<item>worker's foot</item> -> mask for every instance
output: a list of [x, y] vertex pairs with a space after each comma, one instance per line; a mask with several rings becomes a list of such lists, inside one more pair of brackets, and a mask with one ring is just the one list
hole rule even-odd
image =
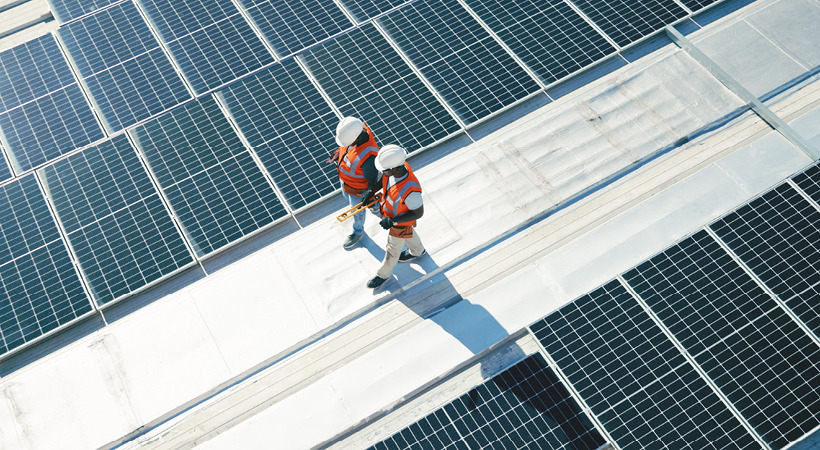
[[375, 289], [381, 286], [386, 280], [386, 278], [382, 278], [378, 276], [375, 276], [375, 277], [368, 281], [367, 286], [368, 288]]
[[409, 262], [418, 258], [426, 254], [426, 249], [419, 255], [413, 255], [407, 250], [402, 251], [399, 258], [399, 262]]
[[364, 233], [360, 234], [354, 234], [356, 233], [349, 235], [346, 239], [343, 244], [343, 248], [346, 250], [350, 249], [357, 245], [358, 243], [361, 239]]

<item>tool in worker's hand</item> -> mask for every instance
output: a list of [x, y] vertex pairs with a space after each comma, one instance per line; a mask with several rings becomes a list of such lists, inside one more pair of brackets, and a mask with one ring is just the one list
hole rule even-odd
[[382, 194], [376, 194], [372, 200], [368, 204], [364, 205], [361, 202], [351, 207], [336, 217], [338, 221], [342, 222], [360, 212], [368, 208], [373, 205], [380, 200]]

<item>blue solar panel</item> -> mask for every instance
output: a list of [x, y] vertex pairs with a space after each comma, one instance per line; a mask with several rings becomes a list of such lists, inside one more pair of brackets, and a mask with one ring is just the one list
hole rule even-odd
[[472, 123], [515, 102], [540, 89], [538, 85], [466, 10], [457, 3], [446, 3], [441, 0], [420, 0], [382, 17], [379, 21], [413, 63], [466, 124]]
[[79, 277], [44, 198], [33, 175], [29, 175], [4, 186], [0, 187], [0, 353], [4, 353], [80, 316], [92, 309]]
[[341, 0], [341, 2], [354, 17], [359, 22], [361, 22], [401, 5], [407, 2], [409, 0]]
[[102, 304], [123, 296], [181, 268], [193, 260], [168, 211], [125, 135], [120, 135], [114, 139], [71, 156], [41, 170], [40, 174], [51, 196], [57, 213], [98, 303]]
[[721, 0], [680, 0], [684, 5], [692, 11], [695, 12], [701, 9], [714, 3], [716, 3]]
[[267, 1], [245, 0], [240, 0], [253, 20], [279, 57], [285, 57], [351, 27], [352, 23], [333, 0], [292, 1], [274, 0]]
[[33, 101], [0, 114], [0, 139], [15, 170], [19, 173], [39, 166], [50, 160], [77, 148], [87, 145], [105, 136], [99, 124], [78, 84], [74, 83], [66, 87]]
[[320, 94], [294, 60], [288, 60], [254, 76], [228, 87], [221, 93], [228, 108], [242, 131], [292, 208], [296, 209], [337, 190], [339, 186], [334, 165], [326, 162], [329, 151], [334, 145], [334, 134], [338, 119]]
[[467, 3], [476, 13], [545, 84], [549, 84], [573, 73], [615, 52], [615, 48], [563, 0], [547, 0], [543, 1], [523, 0], [467, 0]]
[[61, 52], [53, 35], [48, 34], [0, 53], [0, 113], [21, 105], [76, 82], [68, 64]]
[[359, 117], [372, 128], [380, 144], [398, 144], [410, 151], [427, 146], [458, 131], [458, 124], [371, 23], [362, 27], [302, 55], [309, 69], [343, 114]]
[[225, 2], [194, 0], [143, 0], [147, 13], [158, 29], [160, 35], [167, 44], [172, 54], [195, 91], [200, 94], [226, 83], [274, 61], [273, 57], [268, 51], [235, 6], [230, 2]]
[[[1, 182], [13, 177], [11, 170], [6, 162], [6, 158], [1, 156], [0, 157], [0, 182]], [[0, 145], [0, 149], [3, 149], [2, 145]], [[5, 152], [4, 150], [0, 150], [1, 151]]]
[[573, 2], [597, 25], [620, 46], [625, 46], [661, 29], [677, 20], [686, 16], [687, 12], [673, 0], [643, 0], [639, 2], [624, 0], [574, 0]]
[[604, 427], [623, 449], [644, 448], [707, 449], [761, 448], [756, 442], [663, 332], [619, 282], [613, 281], [563, 307], [530, 327], [533, 332], [570, 381], [601, 421]]
[[127, 2], [102, 11], [62, 27], [57, 31], [65, 43], [66, 49], [76, 64], [89, 89], [94, 101], [111, 131], [122, 129], [163, 111], [190, 98], [189, 92], [133, 3]]
[[52, 13], [59, 22], [64, 23], [71, 20], [92, 12], [119, 1], [120, 0], [48, 0]]
[[597, 449], [606, 442], [541, 356], [534, 354], [452, 402], [370, 448], [372, 450], [429, 449], [476, 449], [481, 448], [558, 450]]
[[655, 312], [753, 427], [776, 449], [798, 439], [820, 424], [820, 349], [721, 247], [706, 231], [701, 231], [637, 267], [624, 276], [637, 292]]
[[176, 109], [135, 129], [132, 134], [146, 156], [148, 161], [198, 255], [204, 256], [286, 215], [286, 211], [273, 190], [212, 97], [208, 96], [182, 108]]

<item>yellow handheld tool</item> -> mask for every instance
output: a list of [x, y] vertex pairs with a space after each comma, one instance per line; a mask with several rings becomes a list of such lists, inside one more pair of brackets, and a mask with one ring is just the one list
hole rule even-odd
[[376, 203], [381, 198], [381, 194], [376, 194], [372, 200], [368, 204], [364, 205], [360, 203], [351, 207], [347, 210], [337, 216], [338, 221], [342, 222]]

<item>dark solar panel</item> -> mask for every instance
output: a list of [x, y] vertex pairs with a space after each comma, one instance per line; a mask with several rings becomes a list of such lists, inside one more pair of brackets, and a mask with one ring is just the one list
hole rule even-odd
[[798, 186], [804, 192], [813, 200], [818, 203], [820, 203], [820, 164], [810, 167], [799, 174], [795, 175], [792, 179]]
[[53, 35], [48, 34], [0, 53], [0, 113], [16, 107], [76, 82], [67, 63], [62, 54]]
[[112, 140], [78, 153], [45, 168], [40, 171], [68, 237], [98, 303], [102, 304], [127, 294], [171, 273], [193, 261], [183, 241], [159, 195], [125, 135], [120, 135]]
[[459, 3], [446, 3], [441, 0], [420, 0], [387, 15], [380, 20], [387, 31], [414, 64], [466, 124], [474, 122], [515, 102], [538, 90], [539, 86]]
[[679, 19], [686, 16], [687, 12], [673, 0], [643, 0], [639, 2], [624, 0], [574, 0], [575, 4], [597, 25], [620, 46], [625, 46], [659, 30]]
[[701, 231], [626, 274], [625, 278], [661, 319], [749, 422], [775, 448], [782, 447], [820, 424], [820, 349], [790, 318], [740, 267], [707, 232]]
[[680, 0], [684, 5], [692, 11], [695, 12], [703, 8], [721, 0]]
[[92, 309], [77, 272], [67, 250], [34, 176], [30, 175], [0, 187], [0, 352], [4, 353], [80, 316]]
[[[12, 177], [13, 175], [6, 161], [5, 157], [0, 156], [0, 182], [4, 181]], [[0, 149], [3, 149], [2, 145], [0, 145]]]
[[242, 131], [292, 208], [296, 209], [337, 190], [339, 186], [334, 164], [326, 163], [329, 152], [335, 145], [334, 136], [338, 118], [293, 59], [230, 86], [221, 92], [227, 106]]
[[398, 144], [410, 151], [424, 147], [459, 130], [458, 124], [372, 24], [368, 24], [302, 55], [306, 64], [333, 101], [343, 114], [359, 117], [372, 128], [380, 144]]
[[402, 4], [407, 2], [409, 0], [341, 0], [341, 2], [354, 17], [357, 21], [361, 22], [376, 16]]
[[546, 85], [575, 72], [615, 52], [615, 48], [563, 0], [547, 0], [543, 1], [523, 0], [467, 0], [467, 3], [477, 14]]
[[200, 94], [226, 83], [274, 61], [273, 57], [268, 51], [235, 6], [230, 2], [218, 2], [214, 0], [143, 0], [148, 15], [156, 25], [160, 34], [195, 91]]
[[820, 297], [816, 297], [816, 288], [820, 283], [820, 212], [816, 209], [788, 184], [784, 183], [712, 224], [712, 228], [720, 237], [751, 269], [769, 287], [816, 333], [820, 335]]
[[47, 0], [55, 17], [59, 22], [63, 23], [94, 11], [114, 3], [119, 0]]
[[352, 23], [333, 0], [293, 1], [272, 0], [268, 1], [240, 0], [259, 29], [280, 57], [285, 57], [351, 27]]
[[119, 130], [163, 111], [190, 98], [190, 94], [133, 3], [127, 2], [102, 11], [62, 27], [58, 31], [86, 83], [95, 102], [111, 130]]
[[6, 112], [0, 115], [0, 138], [15, 170], [19, 173], [41, 165], [54, 158], [104, 137], [102, 130], [78, 84], [74, 83], [66, 87]]
[[639, 304], [616, 280], [564, 307], [529, 327], [601, 421], [610, 434], [622, 448], [661, 448], [692, 449], [759, 448], [754, 439], [721, 401]]
[[144, 153], [171, 205], [180, 220], [198, 255], [206, 255], [286, 215], [286, 211], [273, 190], [212, 97], [208, 96], [184, 107], [176, 109], [135, 129], [132, 134]]
[[533, 355], [445, 406], [370, 448], [376, 450], [417, 448], [422, 449], [467, 449], [490, 448], [520, 449], [524, 448], [564, 450], [583, 449], [596, 449], [606, 442], [540, 355]]

